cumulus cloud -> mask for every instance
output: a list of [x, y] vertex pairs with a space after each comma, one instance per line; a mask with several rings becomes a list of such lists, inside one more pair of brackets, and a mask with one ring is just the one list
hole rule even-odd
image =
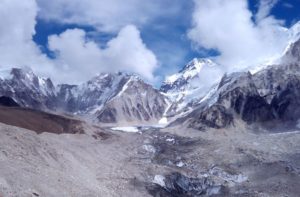
[[83, 30], [77, 29], [68, 30], [59, 35], [54, 35], [49, 37], [49, 49], [56, 52], [56, 64], [61, 65], [63, 72], [58, 76], [67, 82], [83, 81], [87, 78], [94, 76], [96, 72], [127, 71], [136, 73], [150, 81], [154, 80], [153, 73], [158, 66], [158, 62], [155, 55], [145, 45], [140, 37], [140, 33], [136, 27], [132, 25], [129, 25], [121, 29], [121, 30], [117, 36], [108, 42], [106, 48], [103, 49], [98, 47], [97, 43], [87, 39], [86, 34]]
[[257, 13], [256, 14], [256, 21], [260, 22], [260, 21], [264, 20], [268, 17], [269, 17], [273, 19], [275, 19], [271, 16], [269, 16], [270, 13], [273, 7], [277, 4], [279, 0], [261, 0], [259, 3], [259, 8]]
[[243, 0], [194, 0], [195, 4], [195, 9], [193, 15], [193, 25], [188, 34], [189, 38], [200, 47], [211, 49], [215, 49], [219, 51], [221, 55], [216, 58], [219, 63], [226, 65], [228, 70], [234, 70], [258, 64], [280, 55], [286, 46], [288, 37], [287, 35], [287, 31], [282, 25], [282, 21], [276, 19], [272, 16], [269, 15], [272, 8], [277, 2], [277, 0], [261, 0], [259, 6], [258, 12], [254, 14], [249, 10], [247, 1]]
[[47, 68], [48, 70], [51, 69], [51, 64], [45, 55], [42, 54], [38, 46], [32, 41], [32, 37], [35, 33], [35, 26], [36, 22], [35, 17], [36, 17], [38, 8], [36, 2], [33, 0], [20, 1], [18, 0], [1, 0], [0, 5], [0, 23], [1, 27], [0, 32], [0, 64], [2, 69], [5, 68], [13, 67], [17, 65], [19, 66], [30, 65], [35, 69], [42, 71]]
[[55, 52], [56, 58], [50, 58], [41, 51], [40, 47], [32, 40], [35, 33], [36, 20], [39, 8], [35, 0], [28, 0], [24, 1], [14, 0], [1, 0], [0, 3], [0, 34], [0, 69], [6, 69], [25, 66], [31, 67], [38, 75], [49, 76], [56, 82], [69, 82], [78, 83], [87, 80], [100, 72], [110, 72], [125, 71], [137, 73], [146, 79], [150, 81], [154, 80], [153, 73], [159, 64], [154, 53], [147, 48], [140, 36], [139, 30], [133, 25], [127, 25], [120, 30], [117, 36], [105, 44], [105, 49], [99, 47], [100, 43], [88, 39], [85, 31], [78, 29], [69, 29], [59, 35], [54, 35], [50, 36], [48, 45], [49, 49]]
[[37, 0], [38, 4], [40, 8], [39, 17], [45, 20], [50, 20], [65, 24], [67, 23], [72, 24], [77, 24], [94, 26], [100, 31], [115, 32], [124, 26], [130, 24], [141, 25], [157, 17], [162, 15], [164, 16], [177, 13], [180, 8], [180, 4], [181, 0], [140, 0], [83, 0], [53, 0], [49, 1], [41, 0]]

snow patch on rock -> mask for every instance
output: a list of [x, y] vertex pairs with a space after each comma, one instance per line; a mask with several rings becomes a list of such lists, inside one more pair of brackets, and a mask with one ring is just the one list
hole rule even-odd
[[154, 183], [162, 187], [163, 187], [167, 186], [165, 184], [165, 177], [161, 175], [155, 175], [153, 182]]
[[116, 131], [121, 131], [131, 133], [138, 133], [139, 131], [140, 130], [136, 127], [114, 127], [110, 129]]

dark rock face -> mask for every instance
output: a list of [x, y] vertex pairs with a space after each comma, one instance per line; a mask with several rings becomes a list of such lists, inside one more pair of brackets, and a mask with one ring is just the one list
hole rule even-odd
[[214, 185], [214, 182], [205, 177], [199, 178], [190, 178], [181, 174], [177, 172], [175, 172], [165, 177], [165, 185], [164, 187], [158, 186], [157, 187], [159, 188], [148, 188], [149, 192], [154, 196], [163, 196], [184, 197], [209, 196], [216, 194], [219, 194], [224, 193], [223, 188], [222, 186], [218, 185]]
[[116, 117], [116, 113], [117, 113], [115, 109], [113, 109], [107, 108], [103, 110], [101, 114], [100, 112], [100, 115], [97, 117], [100, 122], [107, 123], [116, 123], [117, 121]]
[[281, 59], [280, 65], [272, 65], [254, 74], [247, 72], [225, 74], [219, 83], [214, 85], [209, 93], [202, 100], [202, 96], [197, 102], [190, 102], [186, 104], [184, 115], [178, 118], [169, 125], [175, 125], [184, 124], [189, 127], [202, 130], [208, 127], [217, 128], [223, 128], [234, 124], [237, 120], [241, 120], [249, 124], [272, 124], [276, 122], [277, 124], [290, 124], [295, 125], [300, 118], [300, 39], [298, 41], [290, 45], [286, 53]]
[[224, 106], [218, 105], [217, 105], [206, 109], [206, 110], [201, 109], [201, 106], [200, 108], [195, 110], [186, 117], [181, 118], [170, 124], [170, 126], [186, 123], [189, 128], [194, 128], [200, 130], [205, 130], [206, 127], [216, 128], [217, 129], [224, 128], [232, 124], [233, 122], [233, 115], [226, 110]]
[[271, 105], [274, 110], [279, 118], [283, 120], [298, 120], [300, 116], [300, 111], [299, 107], [300, 103], [299, 98], [300, 100], [300, 79], [296, 81], [290, 81], [287, 85], [287, 86], [284, 90], [279, 92], [274, 98], [271, 103]]
[[[221, 104], [225, 107], [228, 102], [226, 109], [227, 113], [230, 113], [230, 109], [237, 115], [243, 120], [248, 123], [258, 122], [270, 120], [273, 116], [270, 107], [263, 97], [260, 96], [255, 85], [252, 75], [249, 73], [240, 73], [240, 76], [236, 79], [232, 81], [231, 77], [229, 76], [230, 79], [225, 79], [228, 77], [224, 76], [219, 86], [219, 89], [225, 89], [220, 94], [217, 102]], [[228, 87], [223, 87], [227, 84], [225, 81], [229, 82]]]
[[248, 123], [261, 122], [270, 120], [274, 118], [274, 114], [273, 116], [271, 105], [270, 107], [263, 98], [259, 96], [249, 96], [249, 97], [242, 99], [244, 98], [241, 99], [243, 103], [243, 107], [239, 112], [239, 113], [241, 116], [242, 120], [243, 120]]
[[[205, 129], [206, 127], [219, 128], [224, 128], [233, 124], [236, 120], [240, 119], [249, 124], [262, 124], [273, 121], [284, 123], [287, 122], [295, 124], [300, 118], [300, 65], [293, 64], [289, 65], [272, 66], [253, 75], [249, 73], [234, 73], [229, 75], [225, 75], [219, 84], [218, 90], [214, 93], [213, 97], [199, 105], [199, 107], [186, 116], [177, 120], [170, 125], [185, 123], [190, 127], [201, 130]], [[214, 97], [215, 101], [212, 101]]]
[[254, 75], [256, 83], [257, 88], [263, 98], [264, 98], [271, 108], [272, 112], [274, 115], [274, 119], [278, 119], [284, 121], [297, 121], [300, 117], [299, 107], [300, 101], [300, 64], [294, 64], [283, 65], [272, 67], [266, 70], [264, 70]]
[[[208, 127], [217, 129], [224, 128], [233, 124], [235, 117], [239, 117], [248, 122], [254, 121], [257, 117], [250, 117], [255, 113], [261, 113], [258, 111], [264, 111], [265, 103], [259, 99], [259, 93], [258, 93], [250, 73], [233, 73], [229, 75], [224, 75], [219, 84], [218, 88], [214, 94], [207, 100], [201, 103], [198, 107], [185, 117], [175, 121], [175, 125], [185, 123], [188, 127], [203, 130]], [[260, 103], [256, 103], [258, 100]]]
[[276, 120], [281, 121], [297, 121], [300, 117], [299, 108], [300, 90], [300, 75], [299, 73], [300, 69], [299, 65], [282, 65], [278, 66], [273, 66], [255, 74], [252, 76], [255, 88], [258, 94], [252, 95], [248, 95], [242, 99], [244, 103], [242, 109], [239, 114], [240, 114], [242, 119], [248, 123], [263, 122]]
[[12, 98], [4, 96], [1, 96], [0, 99], [0, 104], [1, 106], [12, 107], [18, 107], [21, 106], [12, 99]]

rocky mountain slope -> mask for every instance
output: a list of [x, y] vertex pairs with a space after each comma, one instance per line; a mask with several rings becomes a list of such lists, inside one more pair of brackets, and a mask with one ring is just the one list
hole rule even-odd
[[165, 81], [163, 83], [160, 89], [162, 92], [169, 93], [180, 94], [186, 93], [186, 94], [199, 88], [199, 86], [203, 86], [206, 84], [201, 84], [201, 79], [202, 81], [206, 74], [212, 74], [217, 73], [214, 75], [219, 76], [221, 72], [222, 74], [221, 70], [218, 65], [211, 60], [209, 59], [197, 59], [195, 58], [185, 66], [177, 73], [173, 75], [167, 77]]
[[55, 86], [50, 79], [43, 78], [36, 75], [29, 69], [13, 69], [9, 71], [0, 71], [0, 96], [6, 96], [12, 98], [21, 106], [46, 111], [52, 111], [75, 114], [103, 124], [154, 125], [161, 123], [182, 124], [195, 128], [202, 129], [208, 127], [222, 128], [234, 124], [235, 120], [241, 120], [249, 124], [254, 123], [269, 122], [292, 121], [295, 126], [299, 115], [297, 106], [300, 52], [300, 23], [296, 23], [288, 32], [290, 43], [281, 59], [276, 64], [259, 70], [254, 73], [246, 72], [224, 74], [221, 66], [209, 59], [194, 59], [185, 66], [177, 73], [166, 78], [159, 91], [132, 74], [122, 73], [103, 73], [80, 85], [62, 84]]
[[233, 125], [240, 120], [249, 124], [257, 124], [269, 127], [281, 126], [285, 125], [291, 127], [296, 127], [300, 118], [300, 109], [299, 105], [300, 95], [300, 64], [299, 60], [300, 54], [299, 52], [300, 40], [290, 45], [289, 49], [283, 57], [283, 61], [278, 65], [272, 65], [256, 73], [244, 72], [228, 74], [224, 75], [217, 87], [189, 113], [185, 116], [178, 119], [172, 125], [180, 124], [184, 124], [189, 127], [200, 129], [205, 129], [206, 127], [223, 128]]
[[106, 104], [101, 110], [97, 112], [97, 118], [100, 122], [109, 123], [114, 123], [118, 122], [126, 125], [129, 123], [148, 125], [158, 124], [159, 121], [162, 117], [168, 105], [168, 99], [162, 94], [158, 90], [154, 89], [151, 85], [144, 83], [142, 80], [135, 76], [132, 76], [126, 83], [123, 87], [121, 91], [113, 98], [109, 101]]
[[56, 107], [56, 93], [55, 88], [52, 82], [49, 78], [47, 79], [39, 77], [34, 74], [31, 69], [27, 68], [19, 69], [20, 68], [15, 68], [11, 70], [2, 71], [0, 74], [0, 95], [10, 97], [14, 99], [17, 103], [25, 107], [44, 110], [54, 110]]
[[[106, 74], [100, 74], [85, 83], [78, 85], [61, 84], [55, 87], [50, 79], [45, 79], [37, 76], [29, 69], [18, 69], [16, 68], [9, 71], [2, 72], [2, 76], [0, 79], [0, 95], [12, 98], [19, 104], [24, 107], [46, 111], [53, 111], [76, 114], [82, 116], [91, 118], [97, 122], [106, 123], [115, 123], [127, 121], [132, 122], [132, 124], [157, 123], [161, 118], [167, 106], [168, 99], [157, 90], [150, 86], [134, 75], [124, 73]], [[113, 121], [107, 119], [109, 115]], [[113, 113], [113, 117], [109, 114]]]
[[169, 121], [181, 115], [186, 113], [194, 108], [195, 104], [199, 102], [203, 98], [213, 85], [219, 81], [224, 73], [221, 69], [220, 65], [216, 64], [216, 63], [209, 59], [194, 59], [185, 66], [177, 73], [173, 75], [167, 77], [163, 83], [160, 89], [172, 102], [172, 105], [168, 109], [165, 115]]
[[80, 113], [82, 114], [97, 110], [99, 108], [105, 104], [109, 100], [118, 94], [129, 79], [132, 75], [121, 73], [116, 73], [114, 74], [100, 74], [85, 83], [78, 85], [70, 85], [66, 84], [58, 85], [57, 90], [57, 98], [60, 103], [60, 107], [66, 111], [76, 113]]
[[[273, 100], [271, 105], [271, 101], [279, 91], [275, 89], [275, 84], [281, 85], [285, 89], [289, 82], [294, 85], [293, 90], [289, 91], [297, 91], [296, 81], [298, 77], [300, 56], [299, 43], [300, 33], [300, 21], [289, 29], [285, 30], [289, 38], [286, 49], [281, 58], [275, 60], [274, 58], [267, 62], [277, 62], [273, 65], [262, 64], [251, 68], [251, 73], [245, 72], [224, 74], [222, 70], [222, 66], [215, 63], [209, 59], [195, 59], [189, 63], [181, 70], [176, 74], [167, 77], [160, 90], [172, 101], [172, 104], [165, 113], [164, 118], [170, 125], [187, 123], [184, 125], [202, 129], [209, 127], [222, 128], [233, 124], [235, 120], [242, 120], [247, 123], [262, 122], [277, 120], [280, 112], [275, 112], [274, 106], [277, 101]], [[255, 113], [264, 113], [259, 118]], [[193, 122], [189, 124], [186, 120]], [[269, 110], [262, 110], [267, 107]]]

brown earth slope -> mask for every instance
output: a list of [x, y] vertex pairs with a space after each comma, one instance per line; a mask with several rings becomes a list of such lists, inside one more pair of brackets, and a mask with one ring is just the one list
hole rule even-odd
[[81, 124], [82, 122], [78, 120], [63, 116], [48, 113], [30, 109], [17, 107], [10, 107], [0, 106], [0, 122], [6, 124], [23, 128], [28, 129], [34, 131], [39, 134], [45, 132], [53, 133], [57, 134], [68, 133], [72, 134], [79, 133], [83, 133], [83, 129]]

